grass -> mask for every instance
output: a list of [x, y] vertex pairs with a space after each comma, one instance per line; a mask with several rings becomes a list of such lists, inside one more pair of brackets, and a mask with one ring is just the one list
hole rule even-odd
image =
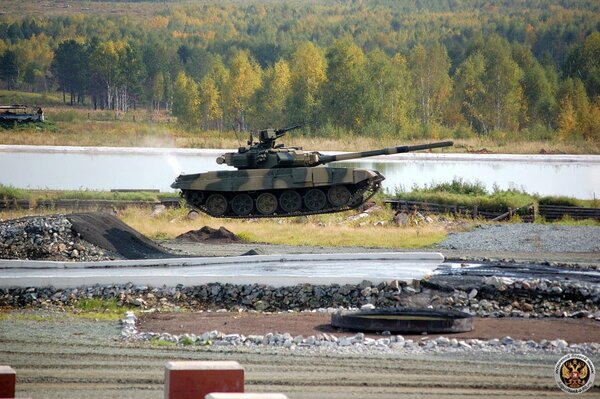
[[33, 201], [48, 200], [53, 201], [65, 199], [90, 200], [104, 200], [127, 201], [143, 201], [154, 202], [164, 198], [171, 198], [175, 196], [173, 193], [147, 192], [142, 191], [138, 192], [116, 192], [89, 190], [70, 190], [66, 191], [48, 190], [26, 190], [0, 184], [0, 200], [6, 201], [15, 200], [26, 200]]
[[68, 318], [78, 318], [97, 321], [117, 321], [123, 319], [126, 311], [131, 309], [117, 306], [116, 300], [108, 300], [92, 298], [81, 300], [78, 304], [74, 305], [71, 311], [56, 310], [59, 308], [54, 307], [44, 310], [36, 309], [38, 310], [23, 309], [17, 312], [9, 309], [0, 313], [0, 321], [20, 320], [25, 321], [39, 322], [52, 321], [63, 321], [68, 322]]
[[546, 196], [542, 197], [530, 194], [517, 189], [509, 189], [505, 190], [495, 189], [490, 193], [481, 182], [471, 183], [456, 177], [452, 182], [428, 185], [422, 187], [414, 186], [411, 191], [396, 190], [395, 198], [404, 200], [425, 202], [452, 205], [456, 204], [460, 206], [471, 208], [477, 206], [480, 211], [499, 212], [505, 211], [509, 208], [516, 209], [532, 204], [590, 207], [596, 207], [600, 205], [597, 199], [583, 200], [562, 196]]
[[0, 104], [8, 105], [19, 104], [25, 104], [31, 106], [39, 106], [43, 107], [54, 106], [62, 106], [62, 97], [57, 93], [34, 93], [19, 91], [0, 90]]
[[[65, 106], [61, 104], [61, 97], [53, 94], [42, 95], [29, 93], [0, 91], [0, 101], [11, 102], [24, 102], [30, 104], [45, 104], [46, 126], [28, 125], [20, 126], [16, 129], [0, 129], [0, 144], [24, 145], [80, 146], [139, 147], [180, 148], [211, 148], [234, 149], [247, 141], [247, 134], [237, 135], [233, 132], [203, 131], [199, 129], [187, 129], [176, 123], [176, 119], [164, 111], [149, 112], [145, 109], [132, 110], [126, 113]], [[550, 153], [590, 154], [600, 154], [600, 142], [590, 142], [582, 140], [566, 142], [546, 140], [535, 138], [528, 139], [521, 135], [512, 134], [508, 136], [467, 137], [455, 139], [454, 147], [438, 151], [458, 153], [478, 153], [483, 152], [525, 154]], [[418, 139], [373, 135], [356, 135], [345, 133], [339, 137], [318, 136], [300, 131], [293, 131], [280, 141], [289, 146], [298, 146], [309, 150], [354, 152], [403, 145], [419, 144], [439, 140], [422, 138]]]
[[172, 347], [177, 345], [175, 342], [167, 341], [159, 337], [154, 337], [149, 340], [150, 345], [158, 347]]
[[126, 311], [130, 310], [127, 306], [119, 306], [116, 299], [85, 298], [80, 300], [75, 304], [73, 306], [73, 314], [75, 314], [79, 317], [87, 319], [112, 321], [110, 320], [121, 320], [125, 315]]
[[[443, 240], [447, 233], [444, 227], [436, 224], [400, 228], [390, 223], [394, 213], [388, 209], [383, 209], [366, 218], [348, 222], [348, 218], [357, 213], [352, 211], [339, 214], [317, 215], [306, 218], [260, 219], [216, 219], [202, 214], [193, 221], [186, 218], [187, 210], [183, 208], [170, 209], [157, 217], [150, 217], [151, 209], [129, 207], [120, 216], [123, 221], [146, 236], [157, 239], [172, 239], [185, 232], [207, 226], [218, 228], [222, 226], [235, 233], [247, 242], [317, 246], [356, 246], [382, 248], [421, 248], [431, 246]], [[374, 226], [377, 221], [385, 221], [385, 226]]]

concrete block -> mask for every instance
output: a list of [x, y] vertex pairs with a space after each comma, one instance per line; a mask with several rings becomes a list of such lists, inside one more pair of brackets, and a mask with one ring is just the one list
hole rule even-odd
[[286, 395], [279, 393], [213, 393], [206, 396], [205, 399], [288, 399]]
[[0, 365], [0, 398], [15, 398], [16, 380], [16, 371], [9, 366], [4, 365]]
[[166, 363], [165, 378], [165, 399], [202, 399], [207, 395], [216, 392], [231, 392], [244, 393], [244, 370], [236, 361], [174, 361]]

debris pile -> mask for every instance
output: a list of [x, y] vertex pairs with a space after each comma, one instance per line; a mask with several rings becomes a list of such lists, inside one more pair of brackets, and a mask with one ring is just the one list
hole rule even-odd
[[218, 229], [215, 229], [208, 226], [205, 226], [198, 230], [192, 230], [180, 235], [176, 239], [178, 240], [196, 242], [203, 242], [209, 240], [218, 240], [224, 242], [238, 242], [242, 240], [239, 237], [229, 230], [222, 226]]
[[54, 215], [56, 216], [30, 217], [14, 220], [0, 221], [0, 259], [40, 260], [69, 261], [97, 261], [115, 259], [115, 255], [108, 252], [84, 240], [72, 230], [72, 224], [64, 215]]

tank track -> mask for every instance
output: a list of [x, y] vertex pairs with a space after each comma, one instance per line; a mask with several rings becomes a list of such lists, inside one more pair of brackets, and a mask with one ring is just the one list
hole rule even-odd
[[[305, 216], [330, 213], [341, 212], [357, 208], [366, 202], [376, 194], [381, 187], [381, 183], [384, 179], [375, 179], [365, 182], [364, 187], [359, 187], [351, 196], [347, 204], [352, 204], [357, 203], [354, 205], [348, 205], [340, 207], [332, 207], [321, 209], [316, 211], [300, 210], [290, 213], [275, 213], [266, 215], [258, 213], [252, 213], [248, 215], [239, 215], [226, 213], [226, 214], [219, 216], [211, 215], [207, 209], [203, 204], [195, 204], [185, 200], [191, 208], [195, 210], [198, 210], [212, 217], [219, 218], [242, 219], [269, 218], [275, 218], [292, 217]], [[185, 198], [185, 193], [183, 189], [180, 194], [180, 195]], [[359, 201], [358, 201], [361, 197], [363, 198]], [[256, 211], [255, 207], [253, 211]]]

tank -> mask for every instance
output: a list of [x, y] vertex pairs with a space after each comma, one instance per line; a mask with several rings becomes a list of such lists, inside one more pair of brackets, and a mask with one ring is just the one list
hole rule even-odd
[[420, 145], [392, 147], [378, 150], [334, 155], [326, 155], [313, 151], [305, 151], [298, 147], [286, 147], [275, 142], [289, 131], [301, 127], [294, 126], [283, 129], [268, 129], [260, 131], [256, 143], [251, 135], [246, 146], [239, 148], [237, 152], [227, 153], [216, 158], [217, 164], [224, 164], [238, 169], [192, 174], [181, 174], [170, 187], [180, 190], [181, 195], [191, 207], [215, 217], [245, 218], [298, 216], [345, 211], [362, 205], [380, 189], [384, 176], [377, 171], [368, 169], [321, 166], [332, 162], [451, 146], [453, 142], [447, 141]]

